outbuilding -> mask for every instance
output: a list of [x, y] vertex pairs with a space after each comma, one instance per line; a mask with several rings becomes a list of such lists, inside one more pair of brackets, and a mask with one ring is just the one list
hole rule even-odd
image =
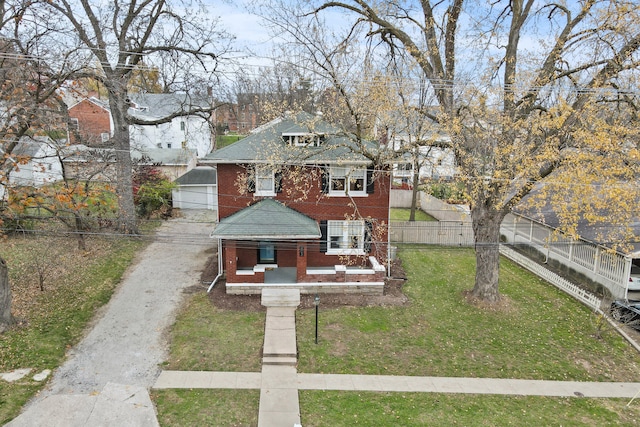
[[176, 186], [172, 191], [173, 207], [179, 209], [197, 209], [218, 210], [218, 198], [217, 179], [216, 168], [205, 166], [198, 166], [175, 180]]

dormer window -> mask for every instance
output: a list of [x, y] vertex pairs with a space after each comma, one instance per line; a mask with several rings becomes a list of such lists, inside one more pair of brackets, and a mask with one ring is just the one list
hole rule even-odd
[[286, 144], [290, 146], [303, 147], [319, 147], [321, 144], [323, 139], [323, 135], [310, 133], [291, 133], [289, 134], [283, 134], [283, 138]]

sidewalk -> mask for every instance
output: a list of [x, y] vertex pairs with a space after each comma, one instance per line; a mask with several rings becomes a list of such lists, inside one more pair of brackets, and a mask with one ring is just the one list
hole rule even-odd
[[[367, 375], [313, 374], [295, 373], [295, 389], [300, 390], [331, 390], [354, 391], [447, 393], [563, 397], [612, 398], [633, 398], [640, 390], [640, 382], [590, 382], [481, 378], [447, 377], [430, 377]], [[181, 371], [163, 371], [153, 387], [157, 389], [174, 388], [248, 389], [260, 389], [264, 386], [263, 373], [241, 372], [203, 372]]]

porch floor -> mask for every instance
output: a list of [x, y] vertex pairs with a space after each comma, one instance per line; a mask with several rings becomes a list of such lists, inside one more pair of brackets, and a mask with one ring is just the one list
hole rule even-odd
[[297, 271], [295, 267], [279, 267], [272, 270], [265, 271], [264, 280], [264, 284], [281, 284], [296, 283], [297, 279]]

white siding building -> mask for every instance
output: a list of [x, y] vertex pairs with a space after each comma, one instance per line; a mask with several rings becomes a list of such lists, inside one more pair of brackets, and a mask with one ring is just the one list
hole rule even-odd
[[[167, 149], [188, 149], [195, 150], [199, 159], [212, 151], [214, 134], [208, 116], [204, 113], [200, 115], [196, 114], [173, 118], [170, 122], [159, 124], [135, 124], [130, 126], [131, 147], [138, 149], [150, 148]], [[141, 94], [133, 96], [129, 113], [137, 119], [152, 122], [162, 119], [183, 111], [187, 111], [197, 108], [206, 108], [210, 106], [205, 99], [196, 99], [184, 94]]]

